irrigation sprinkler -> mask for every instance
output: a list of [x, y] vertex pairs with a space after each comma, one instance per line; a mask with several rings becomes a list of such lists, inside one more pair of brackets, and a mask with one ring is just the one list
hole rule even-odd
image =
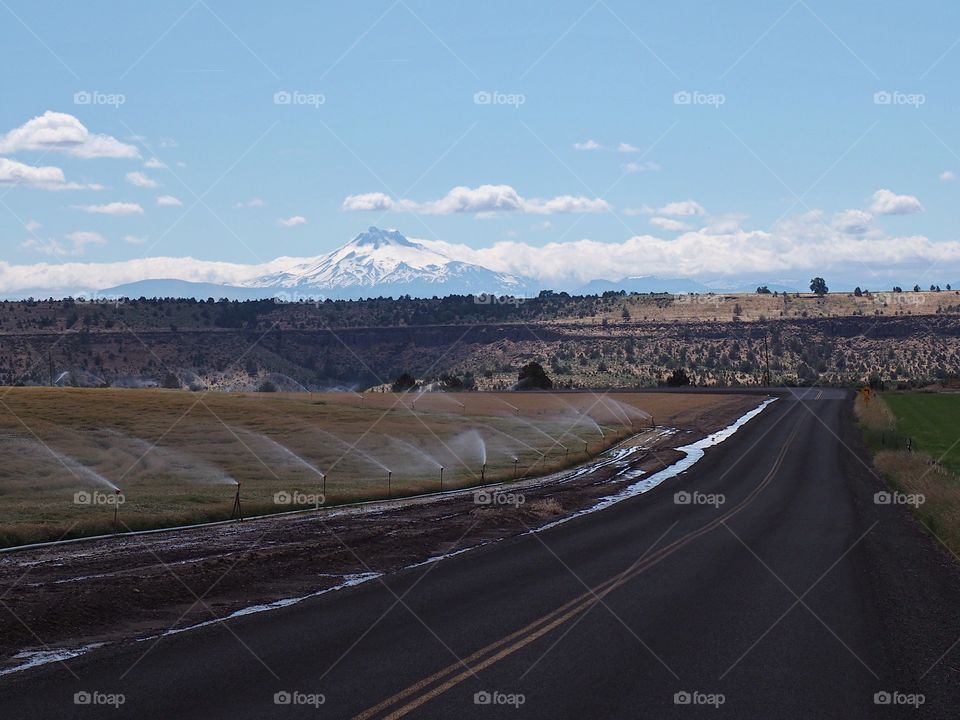
[[584, 452], [588, 455], [586, 456], [590, 457], [589, 448], [589, 441], [584, 441]]
[[443, 486], [443, 477], [444, 467], [440, 466], [439, 471], [440, 485], [440, 489], [442, 492]]
[[564, 458], [565, 460], [568, 458], [569, 454], [569, 447], [564, 446]]
[[120, 498], [121, 492], [118, 487], [115, 491], [115, 509], [113, 525], [115, 533], [119, 532], [118, 514], [120, 502]]
[[519, 462], [518, 458], [514, 458], [513, 463], [514, 465], [514, 469], [513, 478], [516, 479], [518, 474], [518, 462]]
[[485, 475], [486, 463], [482, 463], [481, 470], [480, 481], [482, 484], [485, 480]]
[[243, 520], [240, 496], [240, 483], [236, 482], [236, 490], [231, 518], [232, 519]]
[[388, 475], [387, 479], [388, 485], [388, 497], [392, 496], [391, 495], [392, 471], [388, 471]]

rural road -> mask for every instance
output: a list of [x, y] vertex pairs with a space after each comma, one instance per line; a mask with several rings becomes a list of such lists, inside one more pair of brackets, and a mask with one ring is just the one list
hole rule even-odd
[[[862, 460], [845, 393], [817, 389], [802, 398], [787, 394], [703, 458], [692, 470], [638, 497], [538, 533], [528, 534], [288, 607], [150, 641], [128, 643], [55, 664], [0, 679], [0, 717], [13, 718], [341, 718], [362, 717], [497, 718], [820, 718], [955, 717], [960, 707], [960, 582], [956, 568], [903, 508], [873, 503], [880, 484]], [[75, 705], [75, 692], [101, 693], [99, 702], [122, 692], [123, 705]], [[699, 502], [675, 503], [677, 491], [688, 491]], [[891, 693], [892, 704], [875, 704], [875, 693]], [[292, 704], [274, 704], [277, 692], [288, 693]]]

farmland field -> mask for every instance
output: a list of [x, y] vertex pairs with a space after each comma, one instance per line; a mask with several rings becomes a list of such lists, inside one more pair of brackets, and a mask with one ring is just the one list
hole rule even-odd
[[960, 473], [960, 394], [949, 394], [917, 393], [913, 394], [886, 394], [884, 399], [896, 417], [896, 426], [899, 433], [913, 438], [916, 448], [937, 459], [940, 463], [956, 473]]
[[242, 511], [248, 515], [434, 491], [444, 489], [546, 473], [584, 460], [630, 434], [656, 424], [669, 424], [679, 413], [696, 414], [731, 400], [717, 395], [652, 393], [596, 395], [592, 393], [409, 393], [311, 393], [209, 394], [159, 390], [8, 388], [0, 394], [0, 543], [7, 545], [39, 540], [230, 519], [239, 482]]

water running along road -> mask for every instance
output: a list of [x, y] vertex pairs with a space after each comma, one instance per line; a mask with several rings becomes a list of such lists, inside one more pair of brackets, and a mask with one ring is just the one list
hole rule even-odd
[[[960, 573], [901, 507], [872, 503], [880, 483], [865, 464], [844, 392], [825, 390], [802, 396], [786, 395], [705, 455], [690, 471], [638, 496], [537, 533], [526, 534], [284, 608], [158, 639], [124, 644], [0, 680], [0, 710], [5, 718], [117, 717], [168, 718], [362, 717], [669, 718], [700, 712], [719, 718], [769, 717], [806, 718], [951, 717], [959, 704]], [[76, 692], [124, 695], [120, 709], [74, 705]], [[886, 693], [898, 703], [922, 693], [921, 707], [875, 703]]]

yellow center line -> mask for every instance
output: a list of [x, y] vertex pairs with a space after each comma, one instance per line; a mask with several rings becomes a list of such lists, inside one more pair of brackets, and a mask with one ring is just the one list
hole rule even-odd
[[[721, 516], [655, 552], [646, 561], [642, 558], [630, 567], [513, 633], [475, 652], [461, 662], [454, 663], [406, 688], [356, 716], [352, 720], [366, 720], [408, 698], [462, 668], [466, 669], [417, 697], [385, 717], [391, 720], [401, 717], [454, 687], [473, 675], [521, 649], [601, 601], [605, 596], [703, 535], [712, 531], [747, 507], [772, 480], [781, 465], [804, 417], [800, 417], [764, 479], [736, 506]], [[475, 665], [469, 664], [505, 645], [509, 645]]]

